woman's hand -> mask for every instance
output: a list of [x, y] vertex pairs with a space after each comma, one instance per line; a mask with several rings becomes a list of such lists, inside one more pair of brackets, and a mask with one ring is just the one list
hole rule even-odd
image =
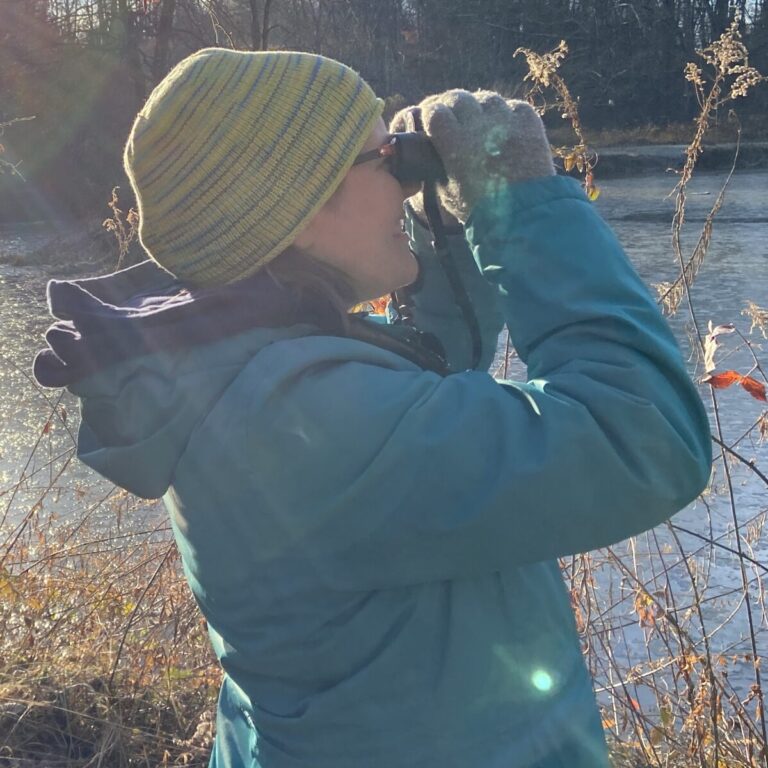
[[[486, 196], [492, 196], [507, 183], [554, 175], [554, 168], [549, 144], [541, 118], [527, 102], [507, 100], [492, 91], [478, 91], [473, 94], [460, 88], [428, 97], [419, 104], [423, 127], [441, 158], [448, 178], [447, 184], [436, 187], [443, 209], [463, 223], [468, 217], [476, 202]], [[408, 109], [398, 112], [389, 127], [392, 132], [408, 129]], [[417, 195], [409, 200], [418, 214], [418, 205], [423, 205]]]

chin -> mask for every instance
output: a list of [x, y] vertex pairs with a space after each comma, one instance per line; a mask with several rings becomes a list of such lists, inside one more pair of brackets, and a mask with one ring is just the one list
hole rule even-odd
[[[419, 271], [418, 263], [409, 250], [407, 260], [403, 260], [402, 254], [398, 254], [397, 270], [392, 270], [390, 275], [368, 275], [371, 279], [358, 290], [358, 294], [366, 297], [360, 299], [360, 303], [367, 301], [372, 301], [387, 296], [394, 291], [412, 284], [417, 280]], [[394, 262], [390, 262], [390, 266], [394, 266]]]

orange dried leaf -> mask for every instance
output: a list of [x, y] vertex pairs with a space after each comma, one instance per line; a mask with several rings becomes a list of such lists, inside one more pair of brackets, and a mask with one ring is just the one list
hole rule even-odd
[[742, 377], [739, 373], [733, 370], [729, 370], [719, 373], [706, 376], [702, 379], [702, 383], [709, 383], [712, 387], [720, 389], [727, 388], [733, 384], [741, 381]]
[[382, 315], [386, 313], [386, 309], [389, 302], [389, 297], [385, 296], [371, 301], [372, 311], [373, 314], [380, 314]]
[[754, 398], [766, 402], [768, 399], [766, 396], [766, 388], [764, 384], [749, 376], [743, 376], [739, 382], [743, 388]]
[[576, 162], [576, 158], [574, 154], [567, 154], [564, 159], [564, 168], [566, 172], [572, 171], [575, 166]]

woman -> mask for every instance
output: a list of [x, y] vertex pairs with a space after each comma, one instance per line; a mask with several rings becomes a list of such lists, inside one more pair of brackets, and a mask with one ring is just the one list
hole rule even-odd
[[[140, 206], [142, 243], [153, 260], [105, 278], [50, 285], [51, 311], [60, 318], [35, 369], [42, 383], [67, 386], [83, 400], [78, 455], [102, 474], [140, 496], [165, 498], [190, 586], [209, 624], [211, 641], [224, 670], [211, 765], [274, 768], [534, 768], [609, 766], [600, 720], [556, 558], [616, 542], [660, 523], [691, 501], [708, 481], [710, 449], [708, 422], [668, 328], [614, 238], [573, 180], [555, 176], [543, 125], [528, 105], [485, 92], [449, 91], [421, 102], [421, 118], [449, 178], [437, 191], [445, 214], [463, 223], [449, 245], [480, 317], [484, 353], [478, 370], [469, 370], [470, 339], [418, 216], [419, 194], [406, 207], [406, 237], [401, 232], [405, 191], [374, 150], [387, 140], [380, 102], [355, 72], [324, 57], [286, 52], [247, 53], [208, 49], [181, 62], [155, 90], [135, 121], [124, 159]], [[400, 337], [402, 322], [364, 332], [345, 313], [352, 305], [409, 285], [410, 317], [441, 344], [445, 366]], [[528, 383], [496, 382], [487, 372], [503, 317], [530, 375]]]

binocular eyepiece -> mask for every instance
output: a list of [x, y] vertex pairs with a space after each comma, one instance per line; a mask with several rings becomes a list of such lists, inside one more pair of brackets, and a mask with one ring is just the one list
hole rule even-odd
[[445, 183], [447, 179], [442, 162], [429, 137], [423, 131], [392, 133], [390, 141], [379, 150], [382, 155], [386, 157], [390, 173], [403, 185], [422, 183], [433, 184], [437, 182]]

